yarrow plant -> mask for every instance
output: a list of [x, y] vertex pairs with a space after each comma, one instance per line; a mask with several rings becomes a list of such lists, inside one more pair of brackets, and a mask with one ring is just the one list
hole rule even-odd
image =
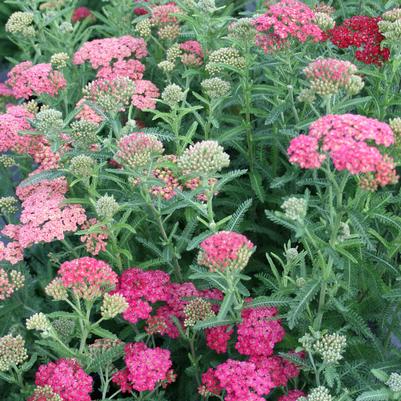
[[398, 347], [401, 340], [400, 233], [401, 222], [399, 168], [401, 162], [400, 53], [400, 10], [394, 1], [381, 2], [281, 0], [251, 1], [199, 0], [79, 0], [15, 0], [0, 5], [0, 51], [4, 59], [0, 87], [0, 394], [3, 401], [121, 401], [128, 398], [137, 401], [395, 401], [401, 398], [401, 374]]

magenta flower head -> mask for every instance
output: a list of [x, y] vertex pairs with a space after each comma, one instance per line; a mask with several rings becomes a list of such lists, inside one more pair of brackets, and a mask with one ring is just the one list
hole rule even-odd
[[126, 370], [119, 371], [113, 375], [113, 382], [120, 386], [123, 393], [134, 390], [139, 391], [152, 391], [160, 385], [165, 385], [174, 381], [175, 377], [171, 370], [172, 364], [170, 357], [170, 351], [158, 347], [154, 348], [149, 348], [142, 342], [130, 343], [125, 346], [125, 358]]
[[223, 231], [212, 235], [202, 242], [200, 245], [201, 250], [198, 256], [198, 264], [204, 266], [208, 267], [211, 272], [222, 271], [220, 272], [231, 271], [239, 271], [245, 268], [255, 248], [253, 243], [243, 235], [235, 232]]
[[90, 10], [86, 7], [79, 7], [74, 10], [71, 20], [73, 21], [71, 22], [77, 22], [83, 20], [84, 20], [90, 17], [90, 18], [95, 19], [95, 18]]
[[[55, 362], [51, 362], [45, 365], [40, 366], [36, 374], [35, 384], [43, 389], [45, 387], [50, 395], [58, 394], [63, 401], [91, 401], [90, 393], [92, 392], [92, 386], [93, 380], [81, 367], [75, 359], [60, 359]], [[32, 397], [30, 400], [35, 401], [44, 399]], [[57, 398], [43, 398], [46, 400], [57, 400]]]
[[135, 132], [120, 139], [118, 146], [119, 150], [116, 155], [116, 157], [121, 163], [134, 169], [141, 167], [146, 167], [151, 162], [152, 158], [161, 156], [164, 151], [163, 145], [155, 136], [146, 134], [142, 132]]
[[76, 296], [88, 300], [94, 299], [115, 288], [118, 280], [118, 276], [106, 262], [89, 257], [84, 257], [70, 261], [64, 262], [60, 267], [58, 271], [58, 275], [61, 280], [64, 287], [71, 289]]

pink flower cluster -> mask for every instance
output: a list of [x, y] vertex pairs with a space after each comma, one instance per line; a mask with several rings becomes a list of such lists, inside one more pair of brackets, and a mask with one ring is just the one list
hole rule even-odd
[[[93, 255], [98, 255], [101, 251], [104, 252], [106, 251], [107, 242], [109, 235], [108, 237], [107, 226], [102, 226], [97, 229], [101, 232], [90, 232], [81, 236], [80, 239], [81, 242], [85, 243], [87, 252]], [[96, 225], [98, 222], [96, 218], [89, 218], [81, 227], [82, 230], [88, 230], [92, 227]]]
[[17, 98], [22, 98], [27, 99], [33, 95], [38, 96], [38, 95], [47, 94], [51, 96], [56, 96], [60, 90], [66, 88], [66, 80], [61, 72], [53, 70], [51, 64], [41, 64], [33, 65], [31, 61], [25, 61], [12, 68], [8, 74], [8, 80], [5, 82], [13, 89], [13, 95]]
[[273, 354], [273, 349], [276, 343], [280, 342], [284, 338], [285, 332], [279, 320], [274, 317], [277, 313], [277, 308], [262, 307], [264, 308], [251, 309], [251, 308], [243, 310], [242, 315], [242, 322], [237, 325], [237, 339], [236, 348], [238, 352], [244, 355], [255, 356], [269, 356]]
[[129, 304], [129, 306], [123, 314], [124, 319], [135, 324], [141, 319], [145, 319], [149, 318], [152, 308], [151, 304], [161, 301], [166, 301], [168, 298], [168, 294], [170, 282], [170, 278], [168, 274], [159, 270], [149, 271], [145, 271], [135, 268], [131, 268], [124, 271], [119, 278], [118, 284], [114, 292], [123, 295]]
[[374, 119], [352, 114], [327, 115], [311, 124], [308, 135], [300, 135], [291, 141], [288, 151], [291, 163], [297, 164], [306, 169], [318, 169], [329, 154], [336, 170], [348, 170], [352, 175], [363, 174], [371, 176], [370, 181], [371, 187], [384, 186], [398, 181], [393, 160], [388, 156], [382, 155], [377, 147], [370, 145], [373, 143], [387, 147], [394, 143], [394, 135], [389, 125]]
[[178, 14], [180, 12], [180, 8], [174, 2], [170, 2], [165, 4], [152, 7], [151, 23], [156, 25], [161, 24], [166, 24], [179, 22], [177, 18], [174, 14]]
[[73, 63], [78, 65], [83, 64], [87, 61], [91, 63], [92, 68], [97, 69], [111, 66], [114, 61], [121, 61], [133, 57], [140, 59], [147, 56], [148, 54], [146, 43], [142, 38], [136, 38], [129, 35], [125, 35], [127, 36], [99, 39], [97, 39], [87, 42], [74, 54]]
[[299, 399], [297, 398], [304, 397], [305, 395], [305, 393], [303, 391], [295, 389], [296, 390], [291, 390], [286, 394], [280, 397], [279, 397], [278, 401], [296, 401]]
[[[208, 369], [202, 376], [202, 383], [198, 390], [201, 395], [207, 396], [211, 394], [219, 395], [224, 389], [226, 393], [224, 401], [241, 401], [245, 400], [260, 401], [265, 401], [264, 396], [269, 394], [274, 388], [287, 385], [289, 379], [293, 378], [299, 375], [299, 369], [289, 362], [277, 356], [258, 359], [251, 359], [248, 361], [238, 361], [230, 359], [219, 365], [214, 369]], [[297, 392], [294, 396], [301, 393]]]
[[180, 44], [181, 52], [182, 50], [181, 59], [182, 63], [186, 65], [195, 66], [202, 65], [203, 61], [204, 55], [201, 45], [198, 41], [194, 40], [189, 40]]
[[297, 0], [282, 0], [277, 3], [270, 6], [266, 13], [256, 18], [254, 22], [256, 30], [261, 33], [256, 36], [257, 43], [266, 53], [276, 47], [280, 47], [287, 42], [289, 38], [294, 38], [303, 43], [309, 39], [316, 41], [321, 41], [323, 37], [323, 32], [314, 22], [315, 16], [314, 12], [305, 4]]
[[159, 89], [152, 82], [148, 80], [136, 80], [135, 83], [135, 89], [134, 93], [132, 97], [132, 104], [140, 110], [152, 109], [156, 109], [156, 100], [160, 95]]
[[207, 267], [212, 271], [239, 270], [243, 269], [246, 265], [253, 251], [254, 247], [253, 243], [247, 239], [244, 235], [233, 232], [223, 231], [212, 235], [202, 242], [200, 245], [201, 250], [198, 257], [198, 263]]
[[68, 205], [63, 203], [65, 199], [65, 194], [67, 191], [67, 184], [65, 178], [61, 178], [51, 181], [42, 181], [37, 184], [26, 187], [17, 187], [17, 195], [22, 202], [22, 210], [19, 225], [6, 225], [1, 232], [3, 234], [12, 239], [14, 241], [8, 243], [5, 248], [3, 243], [0, 246], [0, 260], [4, 259], [13, 264], [17, 263], [23, 259], [23, 249], [27, 248], [37, 243], [44, 242], [51, 242], [57, 239], [62, 241], [66, 232], [73, 232], [77, 231], [78, 227], [86, 221], [85, 210], [79, 205]]
[[62, 263], [58, 271], [58, 276], [63, 284], [63, 286], [72, 290], [77, 297], [89, 300], [96, 298], [115, 287], [117, 283], [118, 279], [117, 275], [108, 264], [103, 261], [88, 257], [81, 257], [83, 258], [76, 259]]
[[119, 385], [123, 393], [134, 390], [139, 391], [151, 391], [160, 385], [166, 385], [174, 381], [175, 377], [171, 369], [172, 365], [170, 358], [170, 351], [157, 347], [152, 349], [147, 347], [145, 343], [140, 342], [138, 343], [130, 343], [125, 346], [125, 361], [126, 369], [118, 372], [113, 375], [113, 382]]
[[222, 354], [227, 352], [228, 342], [234, 332], [234, 330], [228, 326], [219, 326], [207, 329], [206, 328], [205, 333], [206, 343], [208, 347], [218, 353]]
[[87, 374], [84, 371], [76, 360], [72, 359], [60, 359], [55, 362], [51, 362], [45, 365], [40, 366], [36, 374], [35, 384], [38, 386], [50, 386], [54, 393], [58, 394], [63, 401], [91, 401], [90, 393], [92, 392], [92, 387], [93, 379]]
[[82, 7], [84, 6], [80, 7], [79, 7], [74, 10], [71, 20], [75, 23], [76, 22], [81, 21], [93, 16], [92, 12], [86, 7]]

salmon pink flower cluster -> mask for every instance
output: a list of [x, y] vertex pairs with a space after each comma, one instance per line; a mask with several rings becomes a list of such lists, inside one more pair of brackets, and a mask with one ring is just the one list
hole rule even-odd
[[155, 109], [156, 107], [156, 99], [160, 97], [160, 92], [158, 88], [151, 81], [147, 80], [136, 80], [135, 85], [134, 93], [132, 96], [132, 104], [140, 110]]
[[233, 232], [223, 231], [212, 235], [200, 244], [200, 252], [198, 256], [198, 264], [208, 267], [212, 272], [219, 271], [242, 270], [247, 264], [254, 249], [253, 243], [247, 239], [244, 235]]
[[269, 6], [267, 12], [259, 17], [255, 18], [254, 23], [255, 27], [258, 32], [256, 39], [258, 44], [266, 53], [270, 51], [275, 47], [280, 47], [286, 43], [290, 38], [296, 39], [302, 43], [309, 39], [316, 42], [323, 40], [323, 32], [315, 23], [315, 14], [307, 5], [300, 1], [294, 0], [282, 0], [274, 4]]
[[158, 347], [154, 348], [148, 348], [144, 342], [130, 343], [125, 346], [125, 356], [124, 358], [126, 369], [118, 372], [113, 375], [113, 382], [120, 386], [123, 393], [134, 390], [139, 391], [154, 391], [158, 385], [166, 385], [174, 381], [175, 377], [171, 369], [172, 365], [170, 357], [170, 351]]
[[303, 168], [312, 169], [319, 168], [328, 155], [333, 162], [335, 168], [340, 171], [346, 170], [354, 175], [363, 174], [372, 175], [371, 183], [374, 187], [387, 185], [396, 182], [398, 178], [395, 169], [394, 161], [389, 156], [383, 155], [377, 147], [371, 145], [371, 143], [388, 147], [394, 143], [394, 135], [389, 125], [374, 119], [352, 114], [326, 115], [311, 124], [308, 135], [300, 135], [292, 140], [288, 149], [288, 153], [291, 163], [298, 164]]
[[[50, 387], [54, 394], [59, 395], [62, 401], [91, 401], [90, 393], [92, 392], [93, 379], [87, 374], [85, 372], [77, 361], [73, 359], [60, 359], [55, 362], [49, 362], [48, 364], [40, 366], [36, 374], [35, 384], [39, 387]], [[42, 401], [42, 399], [33, 397], [28, 399], [28, 401]]]
[[[89, 232], [85, 234], [80, 237], [80, 241], [85, 244], [87, 252], [94, 256], [99, 254], [101, 252], [105, 252], [107, 245], [107, 241], [109, 237], [106, 226], [99, 226], [96, 232]], [[92, 227], [99, 223], [96, 218], [91, 218], [85, 221], [81, 227], [82, 230], [90, 230], [91, 226]]]
[[65, 194], [67, 191], [67, 184], [64, 178], [51, 181], [43, 181], [38, 184], [20, 188], [17, 189], [17, 195], [22, 202], [22, 210], [20, 220], [20, 224], [15, 225], [11, 224], [5, 226], [1, 233], [14, 241], [9, 242], [1, 254], [4, 259], [14, 264], [23, 259], [23, 250], [41, 242], [47, 243], [56, 240], [63, 240], [66, 232], [74, 232], [78, 230], [79, 225], [83, 224], [86, 220], [85, 210], [79, 205], [68, 205], [63, 203], [65, 199]]
[[51, 64], [38, 64], [34, 65], [31, 61], [25, 61], [12, 68], [8, 74], [8, 80], [5, 82], [12, 88], [13, 94], [16, 98], [28, 99], [32, 96], [36, 96], [46, 94], [52, 96], [56, 96], [60, 91], [66, 87], [66, 80], [61, 72], [53, 70]]

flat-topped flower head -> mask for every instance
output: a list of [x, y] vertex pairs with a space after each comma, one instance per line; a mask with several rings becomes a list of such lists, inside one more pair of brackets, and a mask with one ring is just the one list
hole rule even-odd
[[211, 303], [206, 301], [201, 298], [196, 298], [188, 303], [184, 309], [185, 318], [184, 325], [185, 327], [189, 327], [194, 326], [198, 322], [214, 317], [215, 313], [213, 312]]
[[205, 67], [207, 72], [212, 75], [216, 75], [222, 73], [224, 70], [224, 66], [233, 67], [240, 70], [244, 69], [246, 64], [245, 58], [241, 56], [240, 52], [236, 49], [232, 47], [225, 47], [216, 50], [210, 53], [208, 62]]
[[[60, 359], [55, 362], [51, 362], [45, 365], [41, 365], [36, 373], [36, 377], [35, 384], [39, 387], [49, 386], [52, 391], [60, 396], [62, 401], [91, 401], [90, 393], [92, 392], [92, 385], [93, 381], [92, 377], [85, 373], [85, 372], [80, 365], [75, 359]], [[36, 401], [38, 399], [32, 398]]]
[[106, 262], [89, 257], [83, 257], [70, 261], [64, 262], [60, 267], [58, 271], [58, 275], [61, 279], [64, 286], [72, 290], [74, 294], [80, 298], [91, 300], [98, 297], [112, 289], [116, 286], [118, 278], [117, 274], [112, 269]]
[[401, 39], [401, 8], [395, 8], [386, 12], [381, 15], [382, 20], [378, 22], [379, 29], [383, 36], [388, 40], [393, 41], [397, 41]]
[[98, 69], [101, 67], [106, 67], [110, 66], [111, 62], [116, 60], [120, 61], [127, 58], [133, 57], [137, 59], [140, 59], [147, 56], [148, 54], [146, 43], [142, 38], [137, 38], [127, 35], [126, 36], [100, 39], [96, 39], [85, 43], [75, 54], [73, 60], [74, 64], [83, 64], [88, 61], [94, 69]]
[[34, 95], [39, 96], [37, 95], [47, 94], [51, 96], [56, 96], [59, 92], [61, 90], [65, 88], [67, 83], [63, 75], [60, 71], [54, 71], [51, 64], [41, 64], [33, 65], [31, 61], [25, 61], [12, 68], [8, 74], [8, 79], [6, 83], [12, 88], [15, 97], [27, 99]]
[[219, 145], [217, 141], [210, 140], [198, 142], [194, 145], [190, 145], [178, 159], [178, 166], [184, 175], [190, 175], [207, 176], [212, 175], [220, 171], [224, 168], [229, 166], [230, 160], [229, 155], [225, 153], [223, 147]]
[[30, 12], [18, 12], [20, 11], [12, 13], [5, 26], [5, 31], [14, 34], [18, 34], [22, 36], [27, 38], [35, 36], [36, 32], [33, 25], [34, 19], [34, 14]]
[[154, 348], [148, 348], [144, 342], [130, 343], [125, 346], [125, 361], [126, 369], [118, 372], [113, 376], [113, 382], [119, 385], [123, 393], [134, 390], [139, 391], [153, 391], [157, 386], [171, 382], [172, 377], [171, 372], [172, 363], [170, 357], [170, 351], [158, 347]]
[[316, 42], [322, 40], [323, 36], [322, 31], [315, 21], [315, 14], [307, 5], [300, 1], [294, 0], [281, 0], [275, 4], [270, 5], [266, 13], [258, 17], [253, 21], [258, 32], [257, 39], [257, 44], [266, 52], [270, 52], [273, 48], [282, 46], [291, 38], [295, 39], [302, 43], [310, 39]]
[[367, 177], [372, 189], [396, 182], [398, 178], [392, 158], [382, 154], [374, 144], [388, 147], [394, 143], [394, 135], [389, 125], [368, 117], [350, 114], [343, 115], [326, 115], [311, 124], [308, 135], [302, 134], [291, 141], [288, 151], [291, 163], [297, 164], [303, 168], [312, 169], [319, 168], [328, 155], [333, 162], [335, 168], [340, 171], [347, 170], [353, 175], [364, 174], [364, 179]]
[[209, 268], [211, 272], [218, 271], [239, 271], [245, 268], [254, 250], [254, 244], [243, 235], [235, 232], [223, 231], [212, 235], [205, 240], [200, 245], [200, 251], [198, 257], [198, 264]]
[[116, 157], [122, 164], [134, 169], [147, 167], [152, 160], [162, 155], [164, 151], [163, 144], [153, 135], [149, 135], [142, 132], [135, 132], [120, 139], [118, 143], [118, 150]]

